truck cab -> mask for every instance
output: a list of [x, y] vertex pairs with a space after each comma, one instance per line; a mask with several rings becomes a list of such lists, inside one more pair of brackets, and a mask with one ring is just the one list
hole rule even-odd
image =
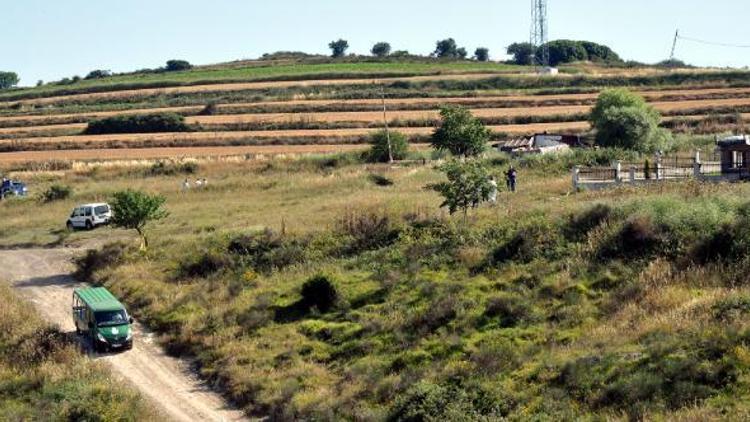
[[125, 307], [105, 288], [83, 288], [74, 290], [72, 301], [72, 314], [76, 329], [76, 333], [87, 336], [94, 351], [99, 352], [107, 351], [128, 350], [133, 347], [133, 320], [129, 315]]

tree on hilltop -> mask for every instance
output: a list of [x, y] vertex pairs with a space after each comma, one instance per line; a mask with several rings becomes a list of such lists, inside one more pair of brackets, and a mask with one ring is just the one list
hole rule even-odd
[[489, 61], [489, 48], [480, 47], [475, 50], [474, 57], [477, 61], [484, 62], [485, 62]]
[[464, 58], [467, 55], [466, 50], [457, 46], [456, 41], [452, 38], [447, 39], [441, 40], [436, 42], [436, 48], [432, 55], [438, 58], [460, 58], [462, 53]]
[[18, 75], [14, 72], [6, 72], [0, 71], [0, 89], [9, 89], [16, 86], [20, 81]]
[[183, 71], [192, 69], [193, 66], [187, 61], [183, 60], [169, 60], [166, 64], [165, 71]]
[[333, 58], [339, 58], [344, 56], [346, 52], [349, 47], [348, 41], [342, 39], [338, 39], [340, 40], [329, 42], [329, 48], [331, 49]]
[[385, 42], [380, 42], [375, 44], [372, 48], [371, 52], [374, 56], [381, 57], [385, 57], [389, 55], [391, 51], [391, 46], [389, 43]]
[[507, 54], [512, 55], [513, 57], [512, 62], [518, 65], [532, 65], [534, 62], [534, 47], [531, 43], [526, 42], [522, 43], [514, 43], [507, 47]]

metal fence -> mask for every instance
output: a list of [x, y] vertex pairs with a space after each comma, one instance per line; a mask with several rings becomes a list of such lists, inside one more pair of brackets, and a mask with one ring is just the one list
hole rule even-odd
[[617, 171], [615, 168], [593, 167], [588, 167], [586, 168], [581, 168], [578, 174], [579, 180], [592, 181], [608, 181], [615, 180], [617, 176]]

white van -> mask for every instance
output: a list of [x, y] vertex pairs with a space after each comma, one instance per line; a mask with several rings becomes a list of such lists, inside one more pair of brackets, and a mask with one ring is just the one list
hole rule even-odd
[[105, 203], [96, 203], [94, 204], [86, 204], [78, 206], [74, 209], [66, 223], [66, 225], [69, 230], [73, 230], [77, 228], [84, 228], [90, 230], [98, 226], [109, 224], [112, 217], [112, 212], [110, 206]]

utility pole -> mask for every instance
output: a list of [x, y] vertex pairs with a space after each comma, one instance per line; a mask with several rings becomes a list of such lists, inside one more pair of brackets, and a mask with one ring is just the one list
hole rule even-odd
[[677, 42], [679, 38], [679, 30], [680, 29], [676, 30], [672, 48], [670, 56], [670, 61], [672, 61], [676, 58], [675, 57]]
[[385, 97], [385, 86], [381, 84], [381, 88], [383, 111], [383, 115], [385, 131], [387, 142], [388, 151], [389, 163], [393, 163], [394, 160], [393, 157], [390, 137], [387, 116], [387, 111]]

